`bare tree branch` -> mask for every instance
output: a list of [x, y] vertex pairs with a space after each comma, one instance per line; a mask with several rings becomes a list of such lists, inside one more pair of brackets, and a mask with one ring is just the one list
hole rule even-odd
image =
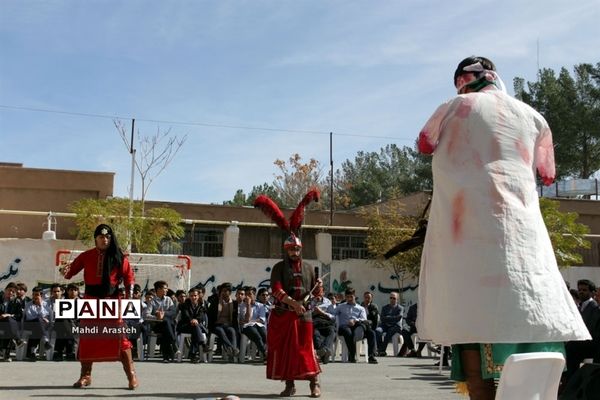
[[[173, 160], [187, 139], [187, 134], [180, 138], [172, 135], [171, 128], [161, 132], [160, 126], [157, 126], [156, 133], [150, 136], [142, 136], [138, 129], [137, 136], [137, 147], [135, 160], [135, 165], [140, 177], [141, 183], [141, 193], [142, 215], [144, 215], [144, 204], [149, 188], [154, 181], [166, 168]], [[113, 120], [114, 124], [128, 151], [130, 146], [125, 127], [120, 120]]]

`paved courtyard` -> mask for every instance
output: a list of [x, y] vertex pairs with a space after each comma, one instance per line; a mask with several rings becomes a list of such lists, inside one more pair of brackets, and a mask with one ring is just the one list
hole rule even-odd
[[[85, 389], [72, 389], [71, 384], [79, 377], [79, 363], [46, 361], [24, 362], [0, 363], [0, 399], [8, 399], [99, 398], [111, 399], [128, 398], [159, 399], [215, 399], [230, 395], [236, 395], [243, 399], [268, 399], [279, 398], [277, 394], [283, 389], [283, 383], [265, 379], [265, 366], [257, 363], [228, 364], [217, 361], [209, 364], [199, 364], [181, 363], [165, 364], [155, 361], [135, 362], [141, 387], [134, 391], [126, 390], [127, 381], [120, 363], [95, 363], [93, 373], [93, 385]], [[453, 382], [449, 380], [449, 370], [445, 369], [440, 375], [433, 365], [436, 360], [431, 358], [412, 358], [380, 357], [378, 366], [367, 364], [363, 361], [356, 364], [335, 362], [322, 366], [323, 372], [321, 376], [323, 399], [424, 399], [457, 400], [466, 398], [455, 393]], [[297, 382], [297, 394], [291, 398], [309, 398], [308, 382]]]

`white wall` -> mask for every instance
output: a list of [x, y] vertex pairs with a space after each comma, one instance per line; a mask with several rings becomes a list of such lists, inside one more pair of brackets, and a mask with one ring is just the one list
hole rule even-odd
[[[60, 249], [84, 250], [82, 244], [76, 241], [60, 240], [45, 241], [40, 239], [0, 239], [0, 289], [11, 281], [20, 281], [26, 283], [29, 289], [39, 284], [49, 284], [56, 281], [63, 282], [55, 266], [55, 254]], [[219, 284], [225, 282], [231, 282], [234, 287], [239, 285], [268, 286], [272, 266], [280, 260], [270, 259], [242, 258], [234, 256], [227, 257], [192, 257], [191, 284], [204, 283], [208, 293]], [[326, 291], [343, 292], [347, 286], [353, 287], [361, 300], [363, 292], [368, 290], [374, 293], [376, 303], [381, 306], [389, 302], [389, 291], [399, 289], [396, 280], [390, 278], [391, 274], [389, 271], [372, 267], [364, 260], [354, 260], [334, 261], [329, 265], [324, 265], [316, 260], [304, 260], [314, 266], [319, 267], [319, 275], [331, 272], [324, 280]], [[142, 287], [152, 287], [153, 281], [166, 278], [155, 274], [149, 277], [139, 273], [137, 281]], [[405, 282], [407, 289], [403, 294], [405, 301], [416, 301], [415, 281]], [[82, 279], [79, 274], [72, 280], [79, 283]], [[170, 279], [169, 286], [173, 288], [178, 284]]]
[[560, 271], [566, 281], [569, 282], [571, 288], [577, 288], [577, 281], [581, 279], [586, 279], [590, 280], [596, 284], [597, 286], [600, 285], [600, 268], [596, 267], [571, 267]]
[[82, 245], [76, 241], [66, 240], [53, 240], [47, 241], [40, 239], [0, 239], [0, 288], [3, 289], [9, 281], [17, 281], [24, 282], [28, 287], [28, 294], [30, 294], [31, 289], [39, 283], [50, 283], [54, 282], [58, 275], [57, 268], [54, 267], [56, 251], [60, 249], [72, 249], [79, 250], [83, 249]]
[[[58, 240], [45, 241], [40, 239], [0, 239], [0, 290], [10, 281], [20, 281], [26, 283], [30, 291], [33, 286], [40, 284], [47, 284], [57, 281], [62, 282], [55, 266], [55, 255], [57, 250], [62, 249], [84, 250], [82, 244], [76, 241]], [[227, 257], [192, 257], [191, 284], [203, 283], [208, 293], [219, 284], [225, 282], [231, 282], [234, 287], [239, 285], [268, 286], [271, 267], [280, 260], [270, 259], [241, 258], [234, 255]], [[368, 290], [374, 293], [376, 302], [380, 307], [389, 302], [388, 292], [398, 289], [398, 284], [390, 271], [372, 267], [366, 260], [354, 260], [332, 261], [330, 265], [325, 265], [316, 260], [304, 260], [314, 266], [319, 267], [319, 274], [331, 273], [324, 279], [326, 291], [343, 292], [347, 286], [353, 287], [361, 299], [363, 292]], [[562, 271], [563, 276], [574, 288], [578, 279], [589, 279], [600, 285], [600, 268], [588, 267], [572, 267]], [[403, 301], [409, 304], [417, 300], [416, 280], [404, 282]], [[154, 274], [148, 278], [139, 273], [137, 282], [143, 287], [152, 285], [155, 280], [165, 278]], [[176, 282], [169, 281], [170, 288], [177, 287]], [[77, 282], [82, 280], [78, 275], [73, 280]]]

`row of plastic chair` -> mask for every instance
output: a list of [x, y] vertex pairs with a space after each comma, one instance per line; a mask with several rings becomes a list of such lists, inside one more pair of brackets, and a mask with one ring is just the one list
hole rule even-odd
[[[15, 353], [15, 357], [17, 361], [21, 361], [25, 359], [26, 354], [27, 350], [27, 343], [28, 339], [33, 333], [33, 331], [23, 330], [20, 335], [22, 343], [16, 347]], [[53, 360], [54, 349], [56, 340], [56, 334], [53, 330], [50, 335], [50, 348], [46, 350], [41, 342], [40, 343], [37, 350], [40, 356], [43, 356], [48, 362]]]
[[[248, 359], [256, 361], [257, 350], [255, 345], [246, 335], [242, 334], [240, 340], [240, 352], [238, 358], [233, 361], [243, 363]], [[343, 336], [338, 336], [334, 342], [331, 352], [332, 356], [331, 361], [335, 361], [338, 355], [338, 343], [341, 350], [339, 355], [342, 362], [348, 362], [348, 350]], [[191, 339], [191, 334], [183, 333], [177, 336], [177, 348], [176, 359], [180, 363], [189, 350], [187, 346], [187, 340]], [[212, 362], [216, 336], [212, 334], [209, 337], [208, 350], [205, 355], [200, 347], [200, 357], [203, 362]], [[367, 363], [369, 351], [367, 343], [362, 335], [357, 335], [354, 340], [357, 344], [357, 354], [363, 355]], [[147, 349], [148, 358], [154, 357], [158, 336], [153, 333], [148, 336], [148, 344]], [[396, 332], [391, 340], [394, 355], [397, 355], [404, 342], [403, 336]], [[137, 343], [138, 359], [143, 361], [146, 357], [143, 345], [142, 339], [140, 336]], [[417, 335], [413, 335], [412, 339], [417, 347], [419, 340]], [[427, 349], [431, 356], [432, 350], [428, 345]]]
[[[257, 350], [256, 346], [246, 335], [242, 334], [240, 340], [240, 352], [238, 357], [232, 361], [243, 363], [249, 358], [254, 362], [257, 358], [256, 356]], [[142, 337], [138, 338], [137, 347], [139, 360], [154, 357], [158, 337], [155, 333], [148, 336], [147, 355], [144, 354]], [[177, 351], [175, 355], [177, 362], [181, 362], [189, 351], [187, 343], [191, 338], [191, 334], [185, 333], [180, 333], [177, 337]], [[207, 350], [206, 354], [201, 346], [199, 350], [199, 357], [204, 362], [212, 362], [213, 360], [216, 337], [214, 334], [210, 334], [208, 338]]]

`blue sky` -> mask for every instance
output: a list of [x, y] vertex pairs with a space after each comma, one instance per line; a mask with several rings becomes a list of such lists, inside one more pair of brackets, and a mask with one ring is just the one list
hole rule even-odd
[[[252, 186], [274, 181], [274, 159], [286, 159], [293, 153], [320, 161], [326, 175], [329, 164], [329, 131], [333, 132], [334, 169], [361, 151], [377, 151], [388, 143], [412, 146], [419, 130], [438, 104], [453, 95], [452, 74], [458, 61], [473, 54], [492, 58], [511, 94], [513, 77], [535, 80], [538, 62], [541, 68], [568, 69], [579, 63], [598, 63], [600, 1], [513, 0], [497, 1], [327, 1], [323, 0], [191, 1], [114, 0], [60, 1], [1, 0], [0, 5], [0, 161], [24, 163], [25, 167], [116, 172], [114, 194], [127, 197], [130, 175], [130, 157], [113, 124], [112, 117], [121, 117], [127, 127], [134, 116], [141, 136], [168, 129], [188, 139], [174, 161], [150, 186], [149, 199], [201, 203], [219, 203], [232, 198], [237, 188], [249, 192]], [[97, 117], [25, 110], [37, 109], [105, 116]], [[216, 125], [269, 129], [225, 128]], [[140, 197], [140, 187], [136, 183], [135, 196]]]

